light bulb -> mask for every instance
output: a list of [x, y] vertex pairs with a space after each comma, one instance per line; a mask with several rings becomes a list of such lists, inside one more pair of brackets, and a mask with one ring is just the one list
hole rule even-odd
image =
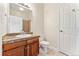
[[18, 8], [22, 11], [25, 9], [22, 8]]

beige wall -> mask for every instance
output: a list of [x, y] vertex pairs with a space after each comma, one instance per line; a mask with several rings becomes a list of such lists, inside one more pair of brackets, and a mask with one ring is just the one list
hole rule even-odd
[[44, 8], [43, 4], [33, 4], [31, 5], [32, 13], [32, 19], [31, 24], [32, 22], [31, 27], [31, 31], [37, 34], [40, 34], [42, 37], [44, 33], [44, 9], [42, 8]]
[[60, 5], [56, 4], [50, 4], [52, 3], [48, 4], [44, 4], [44, 31], [46, 39], [50, 42], [51, 46], [58, 49], [59, 47], [59, 7], [58, 6]]
[[48, 40], [52, 47], [58, 48], [59, 46], [59, 39], [58, 41], [59, 37], [59, 32], [58, 34], [59, 28], [58, 29], [59, 25], [58, 27], [59, 23], [59, 10], [57, 5], [55, 4], [32, 4], [31, 7], [33, 16], [32, 17], [31, 31], [38, 34], [41, 34], [41, 36], [45, 36], [46, 40]]

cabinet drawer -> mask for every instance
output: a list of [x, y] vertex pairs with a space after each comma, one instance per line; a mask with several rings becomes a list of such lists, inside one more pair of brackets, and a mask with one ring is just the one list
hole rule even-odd
[[24, 46], [23, 46], [10, 50], [3, 52], [3, 56], [24, 56]]
[[18, 42], [6, 44], [3, 45], [3, 51], [4, 51], [15, 48], [21, 46], [26, 45], [26, 41], [20, 41]]
[[33, 43], [40, 40], [38, 39], [40, 38], [34, 38], [27, 40], [27, 44], [29, 44]]

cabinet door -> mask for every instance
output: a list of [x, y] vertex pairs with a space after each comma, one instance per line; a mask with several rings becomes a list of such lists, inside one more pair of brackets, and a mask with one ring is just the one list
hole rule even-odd
[[24, 51], [25, 49], [24, 54], [24, 56], [32, 56], [32, 55], [31, 51], [32, 53], [31, 49], [31, 45], [30, 44], [26, 46], [25, 45]]
[[25, 56], [35, 56], [39, 54], [39, 41], [38, 41], [31, 43], [26, 46], [25, 49]]
[[24, 56], [24, 46], [16, 48], [15, 49], [9, 50], [5, 52], [3, 52], [3, 56]]
[[38, 41], [31, 44], [31, 46], [32, 56], [35, 56], [39, 54], [39, 45]]

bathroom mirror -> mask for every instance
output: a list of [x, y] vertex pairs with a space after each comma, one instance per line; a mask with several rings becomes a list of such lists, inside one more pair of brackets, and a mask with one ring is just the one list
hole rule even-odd
[[8, 33], [12, 33], [23, 32], [30, 32], [30, 28], [32, 15], [32, 11], [31, 11], [29, 6], [27, 5], [22, 4], [24, 3], [16, 3], [18, 4], [14, 3], [10, 3], [9, 6], [9, 11], [8, 24]]

